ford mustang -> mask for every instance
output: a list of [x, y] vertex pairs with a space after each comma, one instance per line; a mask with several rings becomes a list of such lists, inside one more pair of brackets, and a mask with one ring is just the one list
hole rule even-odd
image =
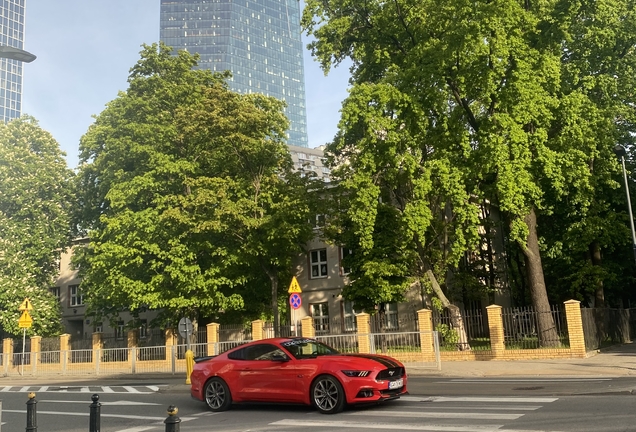
[[341, 412], [346, 404], [358, 404], [395, 399], [406, 393], [407, 378], [403, 364], [388, 356], [364, 354], [344, 354], [312, 338], [273, 338], [247, 343], [216, 356], [197, 358], [191, 376], [191, 396], [204, 402], [213, 411], [224, 411], [236, 402], [300, 403], [314, 406], [320, 413], [331, 414]]

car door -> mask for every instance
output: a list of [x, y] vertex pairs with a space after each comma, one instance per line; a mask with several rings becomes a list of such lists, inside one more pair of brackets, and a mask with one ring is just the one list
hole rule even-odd
[[240, 398], [244, 400], [276, 402], [300, 402], [300, 392], [296, 369], [297, 369], [296, 361], [288, 356], [278, 346], [266, 343], [255, 344], [245, 348], [244, 358], [237, 367], [237, 386]]

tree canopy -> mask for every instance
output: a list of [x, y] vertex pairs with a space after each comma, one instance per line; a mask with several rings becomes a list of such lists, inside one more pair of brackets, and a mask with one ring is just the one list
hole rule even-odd
[[[230, 91], [225, 81], [230, 76], [196, 68], [198, 58], [182, 50], [174, 56], [168, 46], [157, 44], [143, 47], [140, 60], [131, 70], [128, 90], [109, 103], [81, 140], [79, 187], [83, 200], [79, 217], [80, 224], [88, 231], [91, 242], [81, 257], [83, 277], [82, 287], [93, 314], [113, 316], [124, 309], [134, 313], [148, 309], [162, 309], [166, 318], [213, 316], [221, 311], [243, 310], [278, 314], [278, 278], [291, 272], [292, 262], [311, 232], [309, 225], [309, 183], [292, 172], [291, 158], [284, 141], [288, 124], [281, 101], [258, 94], [241, 95]], [[263, 304], [263, 291], [269, 292], [269, 307]]]
[[41, 128], [33, 117], [24, 116], [5, 124], [0, 122], [0, 285], [4, 288], [0, 293], [0, 324], [6, 332], [16, 335], [22, 333], [18, 326], [19, 306], [27, 296], [35, 307], [32, 312], [33, 324], [28, 333], [46, 336], [59, 334], [62, 330], [59, 300], [48, 291], [59, 271], [60, 252], [69, 244], [71, 232], [71, 211], [73, 204], [71, 185], [73, 174], [67, 167], [63, 152], [52, 136]]
[[[569, 215], [580, 221], [588, 215], [593, 202], [601, 197], [596, 188], [618, 187], [611, 174], [618, 172], [611, 147], [618, 141], [631, 144], [634, 127], [634, 32], [636, 21], [633, 1], [529, 1], [506, 0], [495, 2], [411, 0], [380, 1], [332, 0], [308, 0], [303, 15], [303, 25], [315, 39], [309, 46], [326, 71], [348, 58], [353, 61], [350, 96], [344, 103], [338, 135], [328, 149], [352, 198], [348, 212], [361, 247], [370, 251], [379, 206], [390, 205], [400, 212], [396, 222], [417, 243], [429, 247], [427, 266], [449, 283], [449, 271], [471, 244], [469, 239], [483, 222], [474, 217], [482, 203], [502, 213], [508, 238], [518, 244], [523, 254], [532, 301], [538, 311], [549, 311], [541, 254], [540, 219], [566, 207]], [[539, 324], [539, 334], [545, 340], [555, 338], [549, 312]], [[419, 258], [424, 258], [427, 247], [417, 247]], [[430, 260], [431, 252], [438, 258], [437, 264]]]

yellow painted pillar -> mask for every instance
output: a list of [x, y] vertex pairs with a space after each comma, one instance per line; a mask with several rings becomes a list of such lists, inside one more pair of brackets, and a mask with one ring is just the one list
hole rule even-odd
[[311, 316], [307, 316], [301, 319], [301, 333], [302, 337], [309, 338], [314, 338], [315, 336], [315, 330], [313, 318]]
[[3, 341], [3, 365], [6, 374], [9, 368], [13, 366], [13, 360], [14, 344], [12, 338], [4, 338]]
[[42, 336], [33, 336], [29, 339], [31, 339], [31, 357], [30, 361], [32, 370], [35, 373], [37, 366], [41, 361], [40, 356], [41, 348], [41, 344]]
[[92, 349], [93, 351], [92, 362], [97, 365], [99, 359], [102, 354], [103, 345], [102, 332], [93, 332], [92, 335]]
[[252, 340], [256, 341], [264, 339], [264, 321], [262, 320], [254, 320], [256, 321], [252, 321]]
[[423, 361], [431, 361], [435, 359], [434, 339], [433, 328], [432, 311], [428, 309], [422, 309], [417, 311], [418, 317], [418, 326], [421, 349], [423, 357]]
[[173, 350], [176, 343], [176, 335], [173, 329], [165, 329], [166, 360], [171, 366], [173, 363], [173, 359], [176, 355], [176, 353], [173, 354]]
[[60, 337], [60, 356], [61, 368], [65, 374], [69, 362], [70, 356], [70, 334], [61, 334]]
[[569, 300], [564, 302], [569, 339], [571, 356], [575, 358], [586, 358], [586, 352], [584, 334], [580, 306], [580, 302], [575, 300]]
[[357, 328], [358, 348], [358, 353], [371, 353], [371, 339], [372, 337], [370, 327], [370, 315], [366, 313], [361, 313], [356, 315]]
[[498, 305], [491, 305], [486, 307], [487, 313], [490, 337], [491, 349], [495, 357], [505, 351], [505, 341], [502, 314], [502, 307]]
[[219, 341], [219, 333], [220, 325], [217, 323], [210, 323], [206, 325], [207, 337], [207, 355], [212, 356], [210, 355], [214, 355], [219, 351], [216, 349], [216, 345]]

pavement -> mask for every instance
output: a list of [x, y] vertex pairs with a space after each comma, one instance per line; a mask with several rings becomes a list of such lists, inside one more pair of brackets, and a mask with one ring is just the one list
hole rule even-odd
[[584, 376], [607, 377], [636, 376], [636, 343], [627, 343], [620, 345], [616, 345], [600, 350], [589, 352], [587, 358], [581, 359], [528, 360], [502, 361], [454, 361], [442, 362], [441, 370], [430, 369], [424, 368], [416, 364], [406, 364], [409, 375], [424, 376], [470, 377], [533, 376], [565, 376], [580, 377]]
[[[566, 377], [615, 377], [636, 376], [636, 343], [619, 344], [600, 350], [588, 353], [588, 357], [583, 359], [569, 359], [510, 361], [454, 361], [442, 362], [441, 371], [415, 363], [405, 365], [410, 376], [433, 377], [439, 376], [460, 378], [481, 377], [537, 377], [541, 376]], [[131, 385], [130, 382], [149, 383], [166, 382], [171, 390], [188, 392], [189, 385], [184, 384], [185, 374], [153, 373], [151, 374], [132, 374], [108, 376], [82, 375], [64, 376], [60, 375], [36, 377], [30, 376], [22, 376], [0, 377], [0, 386], [10, 386], [45, 385], [83, 383], [99, 381], [100, 385]]]

